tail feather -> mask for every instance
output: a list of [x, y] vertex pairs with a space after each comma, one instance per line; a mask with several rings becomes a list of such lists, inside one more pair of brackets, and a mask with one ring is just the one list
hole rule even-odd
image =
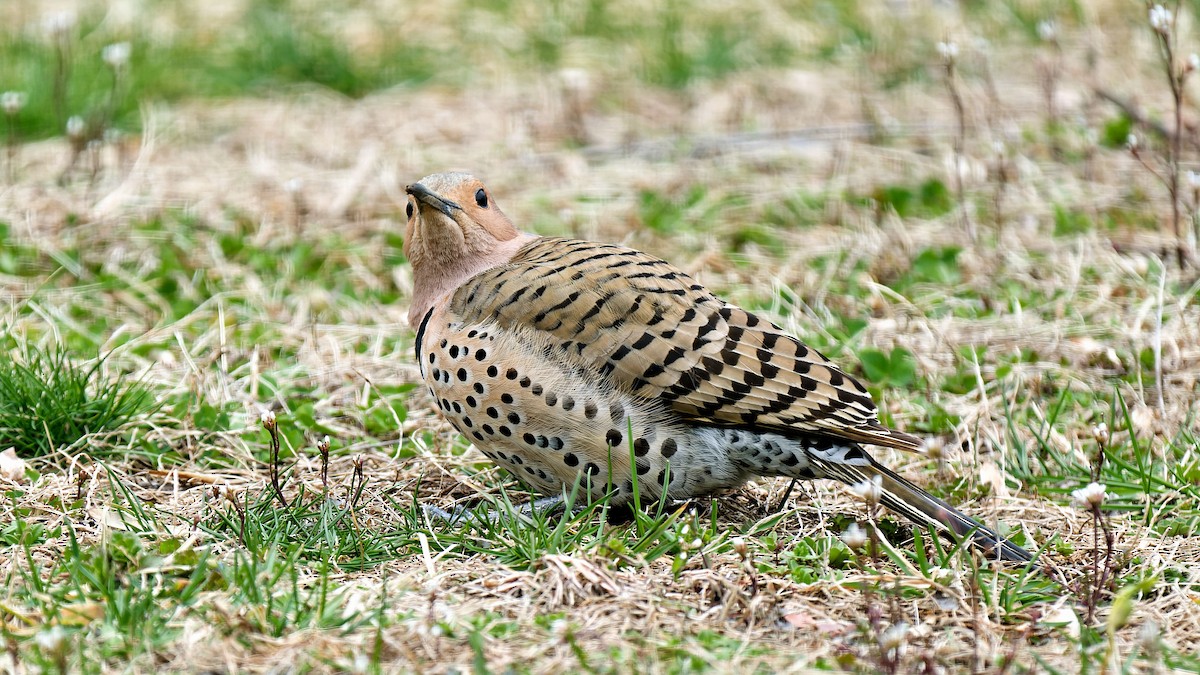
[[881, 502], [885, 507], [908, 518], [918, 524], [930, 524], [942, 531], [949, 531], [960, 537], [969, 536], [974, 544], [991, 556], [1014, 562], [1030, 562], [1033, 556], [1023, 548], [1008, 541], [980, 523], [868, 457], [870, 464], [842, 464], [811, 458], [828, 477], [838, 479], [852, 486], [879, 475], [882, 483]]

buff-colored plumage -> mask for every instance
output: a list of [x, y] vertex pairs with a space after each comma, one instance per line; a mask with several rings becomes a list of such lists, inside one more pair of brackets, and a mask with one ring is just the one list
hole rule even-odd
[[966, 535], [1010, 560], [1029, 560], [1029, 554], [875, 462], [859, 444], [915, 450], [921, 446], [916, 437], [881, 426], [867, 389], [829, 360], [765, 319], [721, 300], [671, 264], [627, 247], [568, 239], [541, 238], [519, 232], [493, 202], [484, 185], [467, 174], [436, 174], [409, 186], [408, 223], [405, 249], [414, 269], [414, 299], [409, 319], [417, 329], [417, 353], [426, 383], [446, 417], [483, 452], [537, 490], [553, 495], [583, 479], [594, 497], [606, 493], [617, 502], [626, 501], [635, 489], [648, 497], [689, 498], [736, 486], [755, 475], [837, 479], [851, 484], [874, 479], [881, 484], [883, 504], [916, 520]]

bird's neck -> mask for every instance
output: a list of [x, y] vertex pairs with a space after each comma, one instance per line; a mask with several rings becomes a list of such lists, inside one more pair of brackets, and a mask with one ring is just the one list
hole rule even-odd
[[416, 327], [430, 308], [440, 303], [442, 299], [459, 287], [475, 275], [510, 261], [522, 247], [538, 237], [527, 233], [522, 233], [512, 239], [498, 243], [492, 251], [481, 255], [444, 261], [429, 261], [424, 264], [414, 267], [413, 296], [408, 316], [409, 326]]

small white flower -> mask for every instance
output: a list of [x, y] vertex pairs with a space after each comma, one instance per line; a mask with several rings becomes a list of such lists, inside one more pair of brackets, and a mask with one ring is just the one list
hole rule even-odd
[[82, 117], [76, 115], [69, 118], [66, 124], [66, 134], [70, 139], [77, 140], [82, 138], [86, 130], [86, 124]]
[[589, 87], [591, 78], [587, 70], [580, 68], [565, 68], [559, 71], [559, 77], [565, 88], [572, 91], [584, 91]]
[[939, 55], [944, 61], [950, 62], [955, 60], [958, 55], [958, 47], [956, 43], [952, 41], [941, 41], [937, 43], [936, 48]]
[[1054, 21], [1050, 20], [1045, 20], [1038, 22], [1036, 29], [1040, 39], [1046, 42], [1054, 42], [1057, 38], [1057, 27]]
[[46, 654], [57, 658], [61, 655], [66, 646], [67, 632], [60, 626], [56, 625], [46, 630], [40, 631], [34, 638], [35, 642]]
[[260, 419], [263, 426], [269, 428], [275, 426], [276, 422], [276, 416], [274, 412], [268, 409], [267, 411], [263, 412]]
[[[1106, 423], [1102, 422], [1093, 427], [1092, 432], [1093, 439], [1099, 444], [1103, 445], [1107, 445], [1110, 439], [1110, 433]], [[1191, 174], [1194, 172], [1188, 172]]]
[[868, 538], [867, 534], [857, 523], [853, 523], [840, 535], [840, 539], [852, 550], [858, 551], [866, 545]]
[[1127, 136], [1126, 143], [1126, 147], [1131, 151], [1136, 151], [1139, 146], [1139, 140], [1136, 134], [1131, 133]]
[[943, 439], [939, 437], [929, 437], [926, 441], [924, 449], [926, 456], [932, 459], [940, 459], [944, 457], [945, 443]]
[[893, 625], [883, 632], [880, 638], [880, 646], [885, 651], [889, 651], [898, 650], [904, 646], [909, 628], [906, 623], [901, 622]]
[[731, 539], [732, 548], [741, 558], [745, 559], [748, 555], [748, 547], [744, 538], [740, 536], [736, 536]]
[[1161, 631], [1157, 623], [1153, 621], [1145, 621], [1139, 630], [1138, 635], [1138, 641], [1144, 650], [1151, 652], [1155, 651], [1159, 645], [1161, 635]]
[[878, 504], [882, 495], [882, 476], [876, 475], [851, 487], [851, 491], [870, 506], [873, 506]]
[[132, 48], [130, 42], [119, 42], [105, 46], [102, 51], [102, 58], [104, 62], [114, 69], [120, 69], [128, 64], [131, 54]]
[[42, 17], [42, 26], [45, 33], [53, 37], [62, 37], [69, 33], [76, 23], [76, 16], [73, 12], [67, 11], [50, 12]]
[[688, 554], [682, 551], [676, 555], [676, 559], [678, 564], [686, 563], [688, 559]]
[[1099, 506], [1104, 502], [1106, 495], [1106, 489], [1105, 485], [1092, 482], [1085, 487], [1075, 490], [1071, 494], [1072, 499], [1078, 504], [1089, 509]]
[[1173, 21], [1173, 15], [1171, 11], [1160, 4], [1155, 4], [1149, 11], [1149, 22], [1152, 28], [1161, 34], [1166, 34], [1170, 31]]
[[2, 108], [5, 114], [11, 116], [15, 115], [21, 111], [27, 102], [27, 96], [24, 92], [18, 91], [5, 91], [0, 96], [0, 108]]

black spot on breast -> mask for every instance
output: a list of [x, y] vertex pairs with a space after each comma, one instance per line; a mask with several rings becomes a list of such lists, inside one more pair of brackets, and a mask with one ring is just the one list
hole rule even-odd
[[498, 410], [494, 407], [488, 407], [485, 412], [491, 418], [496, 419], [500, 416]]
[[539, 447], [544, 448], [548, 447], [549, 443], [549, 439], [543, 435], [539, 435], [536, 440], [536, 445]]
[[498, 368], [493, 365], [488, 367], [486, 372], [488, 376], [494, 378], [498, 376]]
[[484, 361], [487, 357], [487, 353], [485, 349], [480, 349], [475, 352], [475, 360], [479, 362]]
[[514, 412], [510, 412], [507, 416], [508, 421], [513, 424], [520, 424], [521, 419], [518, 413]]
[[478, 441], [483, 441], [484, 439], [483, 435], [478, 431], [474, 431], [472, 434], [474, 438]]
[[557, 395], [553, 392], [548, 392], [545, 397], [545, 401], [548, 406], [556, 406], [558, 399]]
[[459, 368], [457, 372], [457, 376], [460, 382], [465, 382], [468, 378], [468, 371], [464, 368]]
[[514, 368], [509, 368], [506, 372], [506, 378], [509, 380], [516, 380], [519, 376], [518, 371]]
[[598, 475], [601, 471], [599, 466], [594, 463], [587, 463], [584, 468], [584, 472], [589, 475]]
[[441, 379], [441, 370], [437, 368], [432, 369], [432, 378], [436, 381]]
[[533, 475], [535, 472], [533, 468], [528, 466], [524, 468], [526, 469], [525, 470], [528, 474]]
[[643, 438], [638, 438], [634, 441], [633, 446], [635, 455], [639, 457], [645, 456], [649, 451], [649, 443], [647, 439]]
[[551, 437], [549, 440], [549, 447], [554, 450], [559, 450], [563, 449], [564, 445], [563, 439], [559, 437]]
[[481, 428], [484, 433], [488, 435], [494, 435], [495, 431], [491, 425], [487, 424], [483, 424]]
[[435, 363], [436, 358], [434, 354], [431, 351], [428, 356], [428, 362], [431, 364]]
[[485, 393], [486, 390], [484, 385], [480, 382], [476, 382], [473, 387], [473, 388], [476, 393], [481, 395]]
[[473, 426], [473, 421], [468, 417], [463, 417], [462, 421], [467, 428], [472, 428]]
[[584, 411], [586, 419], [592, 419], [596, 416], [597, 412], [597, 406], [593, 401], [589, 400], [584, 403]]
[[442, 339], [440, 343], [440, 347], [443, 349], [447, 348], [448, 343], [448, 339]]
[[512, 395], [508, 393], [503, 393], [501, 396], [501, 401], [506, 404], [511, 404], [515, 401]]
[[523, 434], [522, 439], [526, 444], [533, 445], [536, 439], [532, 433], [527, 432]]
[[782, 464], [789, 467], [796, 466], [799, 462], [798, 457], [794, 454], [790, 454], [782, 459]]
[[531, 379], [528, 377], [524, 377], [519, 381], [519, 385], [523, 388], [529, 387], [531, 383]]
[[651, 467], [649, 463], [641, 462], [635, 462], [636, 470], [638, 475], [644, 475], [650, 471]]
[[564, 411], [569, 411], [573, 409], [575, 405], [575, 400], [570, 396], [568, 395], [563, 397], [562, 402], [562, 407]]
[[619, 402], [615, 402], [610, 405], [610, 419], [614, 424], [622, 420], [625, 414], [625, 410]]
[[563, 458], [564, 463], [568, 466], [573, 467], [579, 465], [579, 458], [573, 453], [567, 453]]
[[606, 441], [610, 447], [615, 447], [621, 443], [623, 438], [621, 432], [615, 429], [610, 429], [606, 434]]
[[660, 447], [660, 452], [664, 458], [669, 458], [676, 453], [678, 448], [675, 440], [671, 438], [667, 438], [662, 443]]
[[449, 349], [449, 354], [451, 358], [458, 358], [459, 354], [459, 349], [457, 345], [452, 345]]
[[540, 396], [543, 392], [543, 387], [539, 384], [533, 384], [530, 390], [534, 396]]
[[511, 429], [507, 426], [502, 425], [498, 429], [501, 435], [507, 437], [511, 437], [512, 433]]
[[456, 414], [462, 414], [462, 408], [458, 401], [451, 401], [451, 405], [453, 409]]

